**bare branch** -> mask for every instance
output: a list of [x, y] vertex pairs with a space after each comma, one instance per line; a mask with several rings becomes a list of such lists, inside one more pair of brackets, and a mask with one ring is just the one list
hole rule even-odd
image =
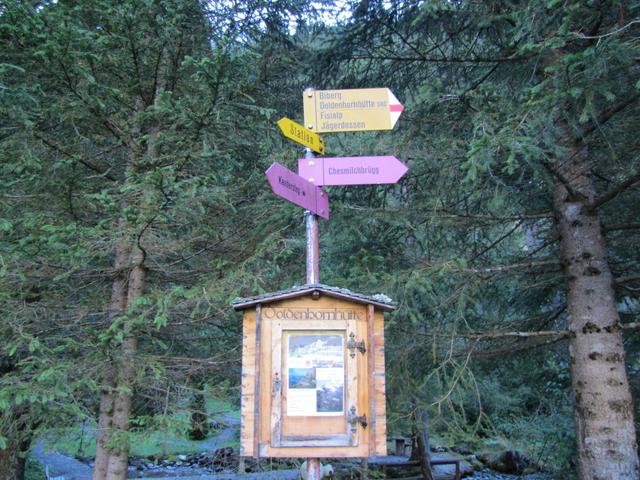
[[508, 332], [484, 332], [460, 333], [456, 332], [448, 333], [443, 333], [431, 332], [425, 333], [412, 331], [413, 335], [429, 337], [439, 337], [446, 338], [457, 337], [466, 339], [481, 340], [491, 340], [503, 338], [524, 338], [547, 337], [558, 337], [563, 338], [573, 336], [572, 332], [565, 330], [548, 330], [546, 331], [540, 331], [522, 332], [518, 331]]
[[581, 33], [577, 32], [570, 32], [575, 36], [582, 39], [600, 39], [620, 33], [632, 25], [636, 23], [640, 23], [640, 20], [633, 20], [625, 25], [613, 31], [600, 35], [585, 35]]
[[373, 60], [378, 61], [383, 60], [391, 60], [401, 62], [418, 62], [441, 63], [495, 63], [516, 62], [532, 58], [532, 56], [522, 56], [500, 57], [478, 57], [474, 58], [454, 57], [425, 57], [419, 56], [415, 57], [407, 56], [391, 56], [369, 55], [354, 55], [351, 59], [358, 60]]
[[605, 232], [625, 230], [633, 230], [640, 229], [640, 223], [622, 223], [620, 224], [614, 224], [606, 225], [603, 227]]
[[[536, 213], [515, 214], [513, 215], [471, 214], [451, 212], [444, 210], [440, 211], [431, 209], [425, 210], [416, 209], [415, 211], [424, 215], [429, 218], [450, 219], [465, 219], [481, 221], [502, 222], [508, 222], [524, 220], [532, 220], [549, 218], [553, 218], [553, 214], [550, 210]], [[406, 210], [398, 208], [374, 208], [349, 205], [345, 205], [343, 208], [360, 211], [373, 212], [386, 212], [393, 213]]]
[[491, 244], [475, 255], [468, 261], [469, 264], [475, 261], [479, 257], [483, 255], [493, 248], [498, 244], [510, 236], [522, 225], [523, 221], [518, 221], [515, 226], [514, 226], [507, 232], [503, 235], [499, 237], [493, 242]]
[[640, 171], [626, 180], [620, 184], [610, 189], [609, 191], [598, 197], [592, 202], [588, 205], [588, 208], [593, 211], [601, 206], [605, 203], [613, 199], [626, 190], [634, 187], [640, 184]]
[[461, 271], [466, 272], [480, 274], [501, 273], [516, 270], [529, 269], [552, 265], [559, 267], [560, 265], [557, 259], [545, 260], [526, 262], [512, 264], [508, 265], [491, 267], [470, 269], [464, 269]]
[[[491, 357], [531, 350], [537, 348], [550, 346], [566, 339], [566, 336], [561, 336], [538, 342], [534, 341], [514, 344], [506, 348], [480, 351], [476, 350], [472, 353], [474, 357]], [[457, 356], [459, 356], [464, 353], [460, 352]]]

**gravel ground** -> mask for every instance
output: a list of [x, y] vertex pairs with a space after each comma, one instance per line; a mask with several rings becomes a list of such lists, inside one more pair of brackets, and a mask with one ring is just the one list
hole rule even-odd
[[527, 474], [522, 476], [503, 474], [497, 473], [491, 470], [483, 469], [485, 470], [476, 471], [473, 475], [469, 477], [465, 477], [465, 480], [535, 480], [562, 480], [556, 477], [553, 477], [547, 474], [536, 473], [534, 474]]
[[[148, 471], [129, 471], [129, 478], [153, 478], [167, 480], [297, 480], [299, 476], [299, 470], [281, 470], [269, 472], [250, 473], [241, 475], [230, 473], [195, 475], [191, 472], [184, 471], [182, 476], [176, 471], [177, 476], [166, 476], [173, 474], [163, 468], [163, 471], [152, 472]], [[92, 468], [86, 464], [66, 455], [51, 451], [47, 451], [44, 442], [39, 442], [32, 450], [33, 457], [46, 466], [51, 477], [59, 477], [58, 480], [91, 480]], [[497, 473], [490, 470], [481, 470], [466, 478], [470, 480], [561, 480], [544, 474], [532, 474], [524, 476], [509, 475]], [[210, 439], [203, 447], [208, 451], [214, 451], [223, 443], [233, 438], [239, 426], [239, 419], [229, 416], [224, 419], [228, 426], [215, 437]], [[380, 463], [393, 463], [394, 457], [381, 457]], [[449, 470], [438, 466], [438, 474], [448, 474]], [[433, 455], [438, 458], [438, 453]]]

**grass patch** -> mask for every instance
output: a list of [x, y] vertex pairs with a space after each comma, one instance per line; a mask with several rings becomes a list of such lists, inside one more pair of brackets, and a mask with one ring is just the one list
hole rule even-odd
[[208, 397], [205, 402], [206, 410], [211, 421], [221, 420], [229, 416], [233, 418], [240, 419], [240, 411], [235, 406], [228, 402], [218, 398]]
[[25, 470], [25, 480], [42, 480], [45, 476], [45, 471], [43, 465], [33, 458], [28, 457], [26, 461]]

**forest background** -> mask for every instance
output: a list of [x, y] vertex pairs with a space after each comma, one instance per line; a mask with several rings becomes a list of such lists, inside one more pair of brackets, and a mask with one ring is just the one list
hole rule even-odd
[[386, 323], [388, 419], [391, 433], [410, 433], [424, 408], [431, 414], [431, 433], [444, 445], [476, 450], [495, 445], [522, 449], [549, 470], [583, 478], [638, 478], [636, 427], [640, 368], [638, 231], [639, 180], [640, 4], [636, 1], [344, 1], [266, 0], [228, 1], [153, 0], [7, 1], [0, 3], [0, 345], [0, 478], [19, 478], [25, 451], [46, 431], [87, 419], [109, 435], [98, 436], [95, 478], [124, 478], [130, 430], [182, 428], [171, 414], [194, 408], [206, 393], [239, 405], [241, 322], [228, 306], [234, 298], [278, 290], [304, 282], [303, 212], [271, 194], [263, 172], [274, 160], [294, 170], [302, 150], [282, 137], [274, 123], [283, 116], [302, 122], [302, 89], [390, 87], [406, 108], [393, 132], [325, 134], [329, 156], [395, 155], [411, 168], [398, 185], [329, 188], [332, 220], [321, 223], [321, 281], [365, 293], [385, 292], [399, 304]]

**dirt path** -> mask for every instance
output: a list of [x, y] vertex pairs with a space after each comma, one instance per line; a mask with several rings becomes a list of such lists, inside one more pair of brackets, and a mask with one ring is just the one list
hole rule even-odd
[[225, 442], [231, 441], [239, 430], [240, 426], [240, 419], [235, 416], [229, 415], [228, 414], [223, 416], [223, 422], [227, 424], [227, 427], [222, 430], [218, 435], [208, 440], [201, 445], [208, 451], [213, 451], [220, 447]]

